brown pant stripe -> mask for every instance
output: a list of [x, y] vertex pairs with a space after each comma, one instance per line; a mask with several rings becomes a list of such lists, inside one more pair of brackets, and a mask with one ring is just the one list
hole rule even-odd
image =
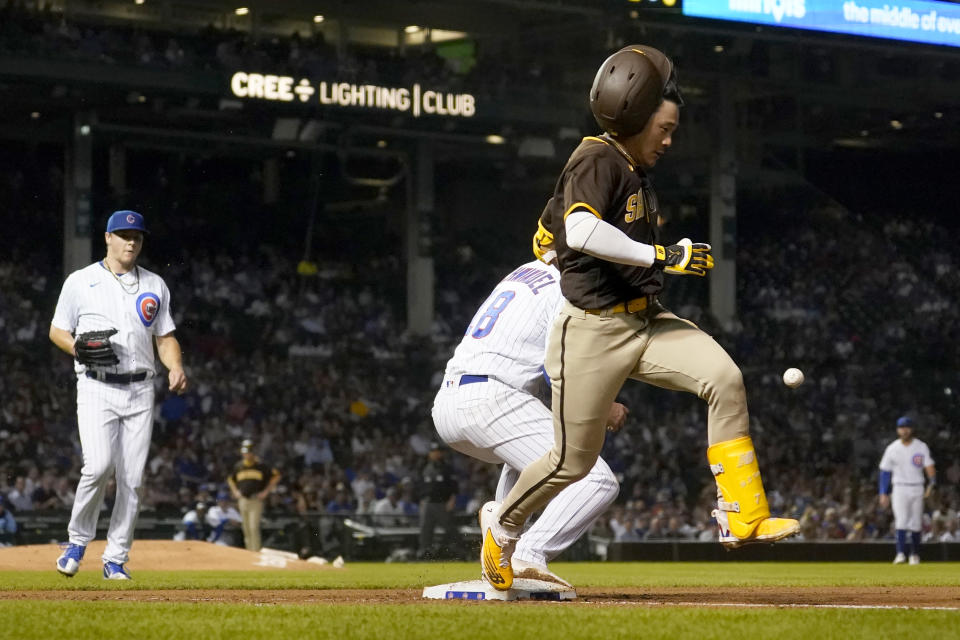
[[564, 393], [565, 389], [564, 376], [565, 348], [565, 339], [567, 330], [567, 326], [571, 318], [568, 316], [563, 323], [561, 336], [560, 373], [560, 417], [561, 439], [561, 450], [559, 459], [555, 469], [531, 487], [517, 500], [506, 509], [502, 511], [499, 521], [502, 526], [503, 522], [503, 514], [509, 513], [558, 473], [562, 467], [565, 459], [566, 443], [566, 439], [564, 413]]

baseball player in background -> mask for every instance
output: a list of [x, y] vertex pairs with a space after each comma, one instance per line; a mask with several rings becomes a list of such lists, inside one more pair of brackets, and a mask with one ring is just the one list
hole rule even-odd
[[[911, 534], [911, 543], [909, 551], [909, 564], [913, 565], [921, 563], [919, 553], [921, 541], [923, 506], [923, 499], [930, 496], [936, 481], [935, 465], [927, 445], [913, 436], [913, 420], [907, 416], [902, 416], [896, 422], [898, 438], [886, 447], [879, 466], [879, 505], [884, 509], [892, 504], [896, 534], [896, 554], [894, 564], [907, 563], [908, 554], [907, 533]], [[924, 491], [924, 474], [928, 480]]]
[[[501, 501], [515, 484], [520, 471], [549, 451], [554, 445], [553, 420], [550, 411], [537, 397], [545, 386], [543, 367], [547, 334], [564, 301], [560, 291], [560, 274], [556, 267], [534, 260], [512, 271], [494, 289], [475, 314], [460, 344], [447, 364], [443, 382], [435, 398], [432, 413], [438, 435], [454, 449], [479, 460], [503, 465], [495, 500]], [[521, 539], [512, 558], [516, 577], [540, 579], [571, 586], [548, 569], [548, 562], [574, 543], [601, 516], [618, 495], [619, 484], [604, 460], [598, 458], [585, 477], [559, 493]], [[611, 429], [620, 429], [626, 417], [626, 408], [614, 402], [608, 423]]]
[[278, 485], [281, 475], [279, 471], [261, 460], [255, 455], [253, 441], [245, 438], [240, 449], [242, 457], [227, 480], [232, 495], [237, 501], [242, 521], [245, 549], [259, 551], [261, 547], [261, 522], [265, 499]]
[[137, 265], [147, 231], [141, 214], [131, 211], [117, 211], [110, 216], [105, 232], [106, 258], [70, 274], [64, 282], [49, 331], [50, 340], [59, 348], [76, 359], [77, 389], [77, 416], [83, 463], [68, 528], [69, 543], [56, 562], [58, 572], [68, 577], [76, 574], [88, 543], [95, 537], [97, 521], [111, 473], [116, 475], [116, 497], [102, 557], [104, 579], [131, 579], [124, 566], [128, 560], [142, 494], [142, 479], [153, 427], [155, 358], [154, 343], [161, 362], [167, 367], [169, 391], [181, 393], [188, 387], [180, 346], [173, 334], [175, 326], [170, 313], [170, 292], [161, 277]]
[[481, 560], [483, 574], [497, 589], [509, 589], [513, 578], [511, 559], [525, 521], [567, 487], [590, 473], [603, 446], [608, 409], [628, 377], [664, 388], [692, 392], [707, 402], [708, 460], [718, 486], [718, 504], [714, 514], [720, 530], [719, 539], [726, 547], [779, 540], [800, 530], [797, 520], [771, 518], [749, 429], [746, 395], [740, 370], [722, 347], [692, 323], [669, 312], [658, 300], [665, 274], [705, 276], [713, 264], [709, 245], [685, 240], [664, 247], [659, 237], [657, 197], [645, 172], [655, 166], [671, 145], [682, 102], [673, 63], [661, 52], [649, 46], [631, 45], [613, 54], [599, 68], [589, 97], [592, 113], [605, 134], [585, 138], [571, 155], [542, 214], [534, 241], [535, 252], [557, 251], [561, 290], [566, 301], [550, 332], [545, 367], [551, 382], [555, 443], [549, 453], [526, 467], [502, 503], [490, 502], [480, 511], [484, 538]]

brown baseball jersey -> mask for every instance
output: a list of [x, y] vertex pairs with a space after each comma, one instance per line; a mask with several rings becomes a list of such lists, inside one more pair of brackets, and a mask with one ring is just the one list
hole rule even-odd
[[534, 250], [538, 257], [551, 245], [556, 250], [561, 276], [561, 290], [566, 299], [581, 309], [605, 308], [638, 297], [657, 294], [663, 289], [663, 270], [620, 264], [600, 259], [570, 248], [566, 243], [565, 219], [572, 211], [583, 210], [618, 228], [635, 241], [653, 245], [658, 242], [658, 209], [656, 196], [649, 179], [612, 140], [606, 137], [586, 137], [571, 155], [541, 216], [537, 233], [534, 239]]
[[242, 460], [237, 464], [233, 473], [231, 476], [239, 491], [243, 497], [249, 498], [264, 490], [275, 475], [279, 475], [279, 471], [273, 468], [269, 465], [257, 459], [253, 464], [248, 465]]

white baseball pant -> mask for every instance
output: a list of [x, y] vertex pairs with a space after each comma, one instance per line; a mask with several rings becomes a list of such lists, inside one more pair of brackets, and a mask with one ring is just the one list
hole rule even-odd
[[924, 485], [911, 485], [895, 484], [892, 489], [891, 502], [895, 524], [895, 529], [913, 531], [917, 532], [922, 531], [923, 499]]
[[83, 456], [83, 464], [68, 529], [70, 543], [85, 546], [96, 537], [96, 526], [111, 473], [115, 471], [116, 483], [116, 499], [110, 521], [103, 561], [123, 564], [128, 560], [143, 491], [142, 482], [152, 434], [154, 393], [152, 379], [126, 385], [108, 384], [80, 376], [77, 387], [77, 412], [79, 433]]
[[[453, 449], [486, 462], [504, 464], [496, 494], [496, 501], [503, 500], [524, 468], [553, 448], [554, 430], [552, 412], [533, 396], [492, 379], [461, 385], [459, 376], [446, 379], [436, 397], [432, 413], [438, 435]], [[520, 538], [513, 557], [530, 564], [545, 565], [576, 541], [603, 514], [618, 495], [620, 485], [605, 461], [599, 458], [587, 476], [565, 488], [546, 507], [538, 519]]]

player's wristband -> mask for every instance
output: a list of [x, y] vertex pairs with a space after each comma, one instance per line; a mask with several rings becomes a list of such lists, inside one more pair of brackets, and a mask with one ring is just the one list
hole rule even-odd
[[936, 478], [934, 477], [929, 477], [928, 480], [928, 486], [935, 486], [936, 484]]

